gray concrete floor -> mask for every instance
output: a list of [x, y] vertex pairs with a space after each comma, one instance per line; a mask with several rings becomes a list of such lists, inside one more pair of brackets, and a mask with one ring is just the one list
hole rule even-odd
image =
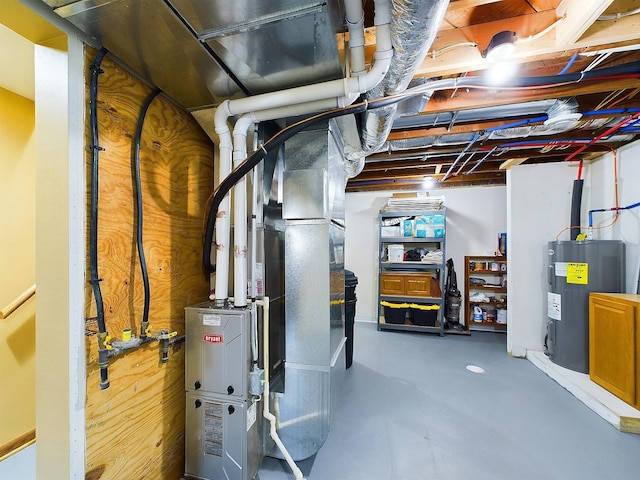
[[[505, 334], [475, 332], [470, 336], [448, 335], [444, 337], [400, 332], [378, 332], [374, 324], [357, 323], [355, 331], [354, 365], [348, 371], [348, 380], [340, 397], [339, 406], [334, 412], [330, 432], [326, 443], [314, 457], [298, 463], [308, 480], [512, 480], [544, 479], [549, 480], [595, 479], [635, 480], [640, 478], [640, 435], [621, 433], [584, 405], [527, 360], [511, 358], [506, 352]], [[259, 480], [288, 480], [294, 478], [285, 462], [267, 457], [259, 472]], [[485, 373], [473, 373], [467, 369], [468, 364], [481, 367]]]
[[[315, 456], [298, 463], [308, 480], [585, 480], [636, 480], [640, 478], [640, 435], [620, 433], [528, 361], [509, 357], [506, 353], [506, 337], [502, 334], [474, 332], [470, 337], [453, 335], [443, 336], [377, 331], [375, 324], [357, 323], [355, 330], [354, 364], [347, 372], [347, 381], [341, 394], [327, 441]], [[0, 463], [0, 480], [35, 480], [35, 445]], [[267, 457], [259, 472], [259, 480], [289, 480], [294, 478], [285, 462]], [[485, 373], [471, 373], [466, 365], [480, 366]]]

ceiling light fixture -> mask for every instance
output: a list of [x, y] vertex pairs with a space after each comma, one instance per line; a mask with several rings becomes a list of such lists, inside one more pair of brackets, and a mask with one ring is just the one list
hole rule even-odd
[[506, 30], [508, 31], [502, 31], [494, 35], [485, 50], [482, 52], [482, 56], [488, 60], [494, 62], [503, 61], [509, 58], [513, 53], [515, 49], [515, 32]]
[[426, 175], [428, 176], [424, 176], [422, 182], [422, 186], [424, 189], [428, 189], [432, 188], [435, 184], [435, 179], [431, 176]]

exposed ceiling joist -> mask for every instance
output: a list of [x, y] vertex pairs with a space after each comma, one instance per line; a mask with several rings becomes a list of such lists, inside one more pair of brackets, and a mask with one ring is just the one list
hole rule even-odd
[[613, 0], [563, 0], [556, 10], [558, 18], [566, 17], [563, 27], [556, 32], [556, 43], [558, 47], [567, 48], [576, 43], [598, 18], [613, 2]]
[[502, 170], [508, 170], [513, 166], [519, 165], [525, 162], [529, 158], [511, 158], [500, 164], [499, 169]]

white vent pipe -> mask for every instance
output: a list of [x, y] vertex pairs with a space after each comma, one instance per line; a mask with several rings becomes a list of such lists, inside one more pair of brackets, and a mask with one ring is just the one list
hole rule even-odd
[[270, 424], [269, 434], [278, 447], [292, 471], [296, 479], [304, 479], [303, 475], [278, 435], [276, 425], [277, 419], [270, 411], [270, 381], [269, 372], [270, 368], [269, 347], [269, 297], [265, 296], [262, 300], [256, 300], [263, 308], [263, 352], [264, 374], [263, 405], [263, 416]]
[[349, 62], [351, 69], [351, 74], [355, 76], [361, 75], [365, 70], [365, 43], [364, 20], [364, 13], [360, 1], [345, 1], [345, 18], [347, 23], [349, 34], [349, 49], [350, 55]]
[[[247, 305], [248, 268], [247, 261], [247, 215], [246, 182], [244, 177], [233, 187], [234, 231], [234, 306], [243, 307]], [[247, 158], [247, 136], [249, 128], [255, 123], [278, 118], [283, 118], [320, 111], [341, 106], [345, 106], [336, 99], [327, 99], [257, 112], [249, 112], [240, 117], [234, 126], [233, 135], [233, 159], [235, 169]], [[255, 274], [251, 274], [251, 284], [255, 282]], [[252, 255], [252, 261], [255, 265], [255, 255]], [[252, 267], [252, 273], [256, 268]]]
[[[260, 111], [269, 110], [269, 119], [287, 117], [290, 108], [294, 108], [297, 115], [318, 111], [320, 102], [327, 102], [327, 107], [347, 105], [353, 102], [358, 95], [366, 92], [377, 85], [386, 76], [393, 54], [390, 29], [391, 15], [391, 7], [390, 0], [375, 0], [376, 48], [373, 66], [367, 73], [342, 79], [232, 100], [225, 100], [216, 109], [214, 117], [215, 130], [219, 138], [220, 152], [219, 182], [222, 182], [231, 173], [232, 149], [231, 133], [227, 123], [229, 117], [254, 112], [257, 117]], [[221, 203], [217, 213], [216, 230], [216, 264], [215, 301], [217, 305], [225, 305], [228, 299], [229, 246], [230, 229], [229, 216], [229, 196], [227, 195]], [[245, 286], [240, 285], [241, 280], [234, 280], [234, 287], [241, 286], [240, 303], [244, 295], [246, 306], [246, 254], [243, 265]], [[360, 0], [345, 0], [349, 5], [350, 16], [355, 16], [356, 5], [362, 10]], [[246, 227], [246, 200], [244, 200], [245, 217], [234, 221], [236, 229], [242, 226]], [[239, 298], [239, 292], [235, 292], [236, 306]], [[311, 110], [305, 111], [300, 106], [305, 106]], [[246, 144], [246, 138], [240, 141]], [[243, 211], [239, 207], [238, 214]], [[244, 238], [246, 243], [246, 232]]]

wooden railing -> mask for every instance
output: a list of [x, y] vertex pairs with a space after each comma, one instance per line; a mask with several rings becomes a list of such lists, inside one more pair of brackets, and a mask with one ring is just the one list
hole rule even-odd
[[28, 289], [20, 295], [12, 302], [0, 311], [0, 319], [6, 318], [9, 316], [29, 300], [36, 292], [36, 285], [34, 284]]

